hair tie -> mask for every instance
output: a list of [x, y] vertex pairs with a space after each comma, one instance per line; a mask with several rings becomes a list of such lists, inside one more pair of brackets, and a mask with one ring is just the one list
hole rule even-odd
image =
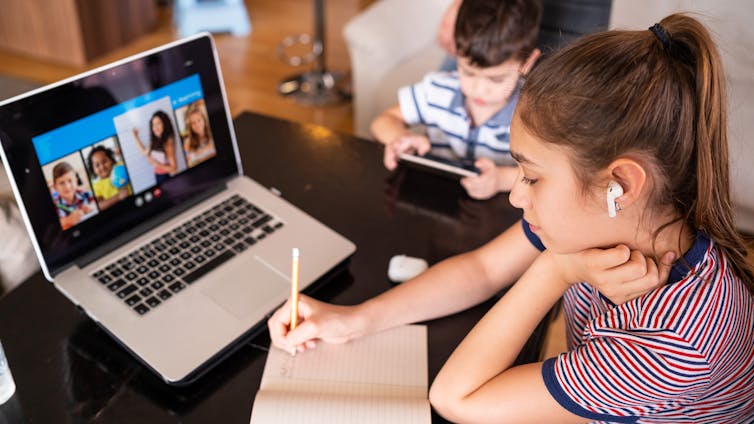
[[670, 45], [670, 38], [667, 32], [659, 23], [656, 23], [648, 29], [660, 40], [664, 47], [666, 49], [670, 50], [671, 46]]
[[656, 22], [654, 25], [648, 28], [662, 44], [666, 51], [673, 57], [689, 65], [693, 66], [695, 63], [695, 58], [686, 45], [677, 43], [675, 42], [663, 26]]

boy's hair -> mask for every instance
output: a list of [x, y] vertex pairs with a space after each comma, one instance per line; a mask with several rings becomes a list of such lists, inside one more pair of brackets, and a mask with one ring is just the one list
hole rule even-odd
[[540, 26], [542, 7], [540, 0], [463, 0], [457, 15], [454, 36], [458, 55], [469, 59], [471, 65], [483, 68], [499, 65], [512, 58], [524, 61], [535, 48]]
[[89, 153], [87, 157], [87, 165], [91, 173], [95, 175], [92, 158], [96, 152], [103, 152], [115, 165], [116, 161], [113, 150], [103, 145], [98, 145], [93, 148]]
[[754, 294], [754, 272], [746, 260], [747, 252], [741, 236], [734, 227], [729, 182], [725, 82], [720, 57], [708, 31], [699, 21], [681, 14], [675, 14], [667, 17], [647, 31], [610, 31], [584, 37], [542, 61], [527, 77], [517, 110], [525, 128], [543, 141], [567, 147], [572, 153], [571, 163], [584, 188], [594, 183], [593, 176], [620, 156], [629, 156], [645, 163], [653, 182], [649, 211], [671, 207], [679, 218], [656, 229], [655, 236], [674, 222], [681, 220], [708, 235], [722, 251], [737, 274]]
[[54, 166], [52, 171], [53, 183], [56, 183], [57, 179], [70, 172], [74, 171], [71, 165], [67, 162], [60, 162]]

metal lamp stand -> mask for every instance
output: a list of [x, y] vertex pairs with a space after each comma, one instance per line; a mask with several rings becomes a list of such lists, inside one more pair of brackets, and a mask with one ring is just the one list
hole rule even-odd
[[[314, 38], [306, 34], [286, 37], [278, 46], [278, 55], [285, 62], [292, 66], [299, 66], [314, 62], [314, 66], [310, 71], [285, 78], [278, 86], [278, 91], [281, 95], [290, 97], [299, 103], [309, 106], [335, 105], [347, 100], [351, 97], [338, 86], [338, 82], [343, 78], [341, 74], [328, 72], [325, 65], [325, 33], [324, 0], [313, 0], [314, 10]], [[301, 56], [290, 56], [286, 54], [286, 49], [298, 44], [311, 44], [311, 51]]]

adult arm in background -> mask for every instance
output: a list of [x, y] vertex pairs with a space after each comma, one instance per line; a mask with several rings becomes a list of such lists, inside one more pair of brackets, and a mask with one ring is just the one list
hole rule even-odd
[[454, 31], [455, 29], [455, 24], [457, 16], [462, 0], [453, 0], [453, 1], [446, 10], [440, 22], [439, 29], [438, 27], [437, 41], [440, 47], [444, 50], [451, 56], [455, 56], [456, 54]]

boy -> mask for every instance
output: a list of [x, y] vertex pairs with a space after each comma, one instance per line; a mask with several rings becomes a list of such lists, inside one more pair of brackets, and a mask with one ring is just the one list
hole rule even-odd
[[54, 193], [53, 191], [53, 200], [55, 204], [62, 229], [66, 230], [77, 224], [82, 220], [88, 218], [88, 214], [97, 208], [93, 205], [94, 198], [90, 192], [79, 189], [80, 180], [70, 164], [66, 162], [61, 162], [54, 166], [52, 173]]
[[[398, 153], [415, 151], [422, 155], [432, 150], [433, 154], [472, 161], [481, 171], [480, 176], [464, 178], [461, 182], [471, 197], [485, 200], [499, 191], [510, 191], [518, 172], [509, 155], [509, 127], [522, 81], [520, 77], [529, 71], [540, 54], [535, 48], [541, 15], [541, 4], [536, 0], [464, 0], [459, 8], [455, 28], [455, 41], [458, 58], [458, 71], [451, 73], [430, 73], [420, 83], [399, 89], [399, 105], [387, 109], [373, 121], [371, 129], [376, 139], [385, 145], [384, 163], [389, 170], [396, 167]], [[427, 126], [427, 136], [410, 132], [408, 126], [419, 124]]]

